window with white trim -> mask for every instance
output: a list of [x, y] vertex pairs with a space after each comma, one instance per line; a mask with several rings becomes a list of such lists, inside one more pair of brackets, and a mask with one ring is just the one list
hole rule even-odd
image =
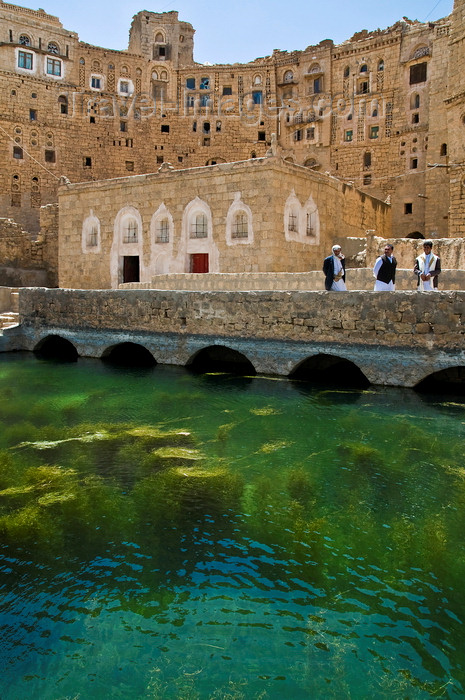
[[129, 219], [126, 223], [125, 227], [123, 231], [123, 243], [138, 243], [138, 222], [134, 219]]
[[18, 53], [18, 67], [24, 69], [29, 70], [33, 70], [33, 54], [28, 52], [23, 51], [19, 50]]
[[232, 238], [248, 238], [248, 214], [244, 211], [237, 211], [234, 216], [231, 234]]
[[191, 222], [190, 231], [190, 238], [208, 238], [208, 223], [206, 215], [203, 213], [197, 213]]
[[169, 243], [169, 235], [170, 227], [168, 218], [164, 217], [166, 218], [161, 219], [157, 222], [156, 243]]
[[57, 59], [47, 58], [46, 61], [46, 74], [54, 76], [61, 77], [62, 73], [62, 64], [61, 60]]

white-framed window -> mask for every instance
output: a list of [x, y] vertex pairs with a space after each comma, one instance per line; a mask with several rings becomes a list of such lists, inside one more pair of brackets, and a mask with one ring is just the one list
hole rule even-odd
[[190, 238], [208, 238], [208, 223], [206, 214], [202, 212], [198, 212], [191, 218], [190, 225]]
[[84, 219], [82, 227], [82, 251], [84, 254], [89, 253], [96, 253], [100, 252], [101, 243], [100, 240], [100, 221], [94, 214], [92, 210], [90, 210], [90, 215]]
[[124, 95], [132, 95], [134, 91], [134, 86], [132, 82], [129, 78], [120, 78], [118, 82], [118, 90], [119, 94]]
[[17, 57], [17, 67], [23, 70], [34, 71], [34, 54], [28, 51], [18, 50]]
[[302, 206], [293, 189], [286, 202], [284, 210], [284, 221], [285, 237], [287, 241], [298, 241], [310, 245], [316, 245], [319, 243], [320, 231], [320, 227], [318, 209], [311, 195], [303, 206]]
[[91, 89], [96, 90], [102, 90], [104, 81], [103, 76], [99, 74], [92, 74], [90, 77], [90, 85]]
[[248, 217], [245, 211], [237, 211], [234, 216], [232, 230], [231, 234], [232, 238], [248, 238]]
[[170, 223], [168, 218], [165, 217], [157, 221], [156, 237], [155, 242], [158, 243], [169, 243], [170, 237]]
[[134, 218], [128, 218], [124, 225], [123, 230], [123, 243], [127, 244], [130, 243], [138, 243], [138, 221]]
[[55, 77], [62, 77], [62, 61], [56, 58], [46, 57], [46, 62], [45, 66], [46, 70], [46, 74]]
[[234, 196], [234, 200], [228, 211], [226, 219], [226, 245], [249, 244], [253, 243], [253, 229], [252, 212], [249, 206], [242, 201], [241, 196], [241, 192], [236, 192]]
[[291, 209], [288, 214], [287, 229], [288, 232], [298, 232], [299, 228], [299, 213], [297, 209]]

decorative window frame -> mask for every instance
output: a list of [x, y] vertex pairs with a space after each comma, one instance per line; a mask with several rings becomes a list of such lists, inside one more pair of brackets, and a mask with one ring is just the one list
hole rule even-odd
[[[83, 254], [89, 254], [94, 253], [98, 254], [101, 253], [101, 239], [100, 220], [95, 215], [91, 208], [89, 216], [84, 219], [82, 226], [82, 232], [81, 245]], [[94, 229], [96, 229], [97, 241], [95, 245], [90, 243], [89, 241]]]
[[[144, 264], [143, 253], [144, 234], [143, 233], [142, 218], [139, 212], [135, 207], [128, 205], [119, 210], [115, 216], [113, 228], [113, 240], [110, 255], [110, 273], [111, 285], [113, 289], [117, 289], [122, 280], [122, 273], [123, 257], [128, 256], [138, 256], [140, 267], [140, 282], [145, 282], [149, 280], [149, 271]], [[123, 238], [127, 224], [130, 219], [136, 219], [138, 227], [138, 237], [137, 242], [123, 243]]]
[[[93, 73], [90, 74], [89, 81], [89, 86], [90, 90], [97, 92], [101, 92], [104, 88], [105, 82], [105, 78], [103, 74], [93, 72]], [[92, 84], [92, 79], [96, 79], [100, 80], [100, 87], [93, 87]]]
[[[120, 96], [131, 96], [134, 92], [134, 84], [132, 80], [130, 78], [126, 77], [122, 77], [118, 78], [117, 91]], [[122, 83], [127, 83], [128, 85], [128, 90], [122, 90], [121, 87]]]
[[[177, 260], [177, 271], [182, 272], [190, 272], [190, 255], [194, 253], [207, 253], [209, 256], [209, 272], [219, 272], [219, 252], [213, 238], [213, 227], [211, 210], [208, 204], [197, 196], [186, 205], [183, 212], [181, 228], [181, 238]], [[205, 214], [207, 218], [207, 237], [203, 238], [190, 238], [190, 229], [193, 218], [200, 213]]]
[[[254, 243], [253, 219], [252, 212], [249, 206], [242, 201], [241, 192], [236, 192], [234, 195], [234, 201], [229, 207], [226, 219], [226, 243], [228, 246], [243, 245], [250, 245]], [[235, 218], [238, 213], [244, 213], [247, 217], [247, 228], [248, 232], [247, 237], [233, 237], [233, 227]]]
[[[37, 73], [37, 54], [31, 50], [29, 46], [20, 46], [15, 48], [15, 64], [17, 72], [23, 73], [27, 75], [31, 75]], [[19, 54], [21, 53], [28, 54], [32, 56], [32, 68], [27, 68], [19, 66]]]
[[[284, 209], [284, 231], [286, 241], [293, 241], [310, 245], [319, 245], [320, 239], [320, 222], [318, 210], [311, 194], [303, 206], [301, 204], [293, 188], [290, 194], [286, 201]], [[312, 217], [314, 232], [312, 236], [307, 235], [307, 219], [308, 215]], [[291, 216], [295, 218], [295, 229], [289, 229], [289, 221]]]
[[[150, 263], [151, 274], [166, 274], [175, 271], [171, 269], [173, 264], [173, 254], [175, 231], [173, 216], [170, 211], [163, 202], [162, 202], [152, 217], [150, 225], [151, 257], [151, 265]], [[157, 242], [158, 223], [163, 219], [168, 219], [169, 235], [169, 240], [166, 242]]]

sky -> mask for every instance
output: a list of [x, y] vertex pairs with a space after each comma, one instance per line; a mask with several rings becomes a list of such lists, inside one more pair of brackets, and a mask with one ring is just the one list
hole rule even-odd
[[[302, 50], [325, 39], [331, 39], [336, 43], [341, 43], [362, 29], [387, 28], [403, 17], [431, 22], [451, 13], [454, 0], [383, 0], [379, 3], [370, 3], [366, 0], [329, 0], [314, 3], [307, 0], [294, 0], [290, 5], [284, 0], [172, 0], [86, 0], [67, 0], [39, 0], [41, 6], [47, 13], [58, 16], [66, 29], [77, 32], [81, 41], [111, 49], [123, 50], [127, 48], [129, 29], [133, 15], [142, 10], [157, 12], [178, 11], [180, 20], [191, 23], [196, 31], [194, 39], [194, 60], [200, 63], [243, 63], [271, 54], [274, 49], [287, 50]], [[30, 2], [24, 1], [15, 4], [33, 9], [39, 8]]]

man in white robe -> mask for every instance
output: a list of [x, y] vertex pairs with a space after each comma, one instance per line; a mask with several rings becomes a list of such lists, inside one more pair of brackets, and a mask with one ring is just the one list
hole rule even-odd
[[415, 263], [414, 272], [417, 276], [417, 291], [437, 291], [438, 285], [438, 276], [441, 271], [441, 265], [440, 258], [432, 253], [433, 241], [425, 241], [423, 245], [424, 252], [417, 257]]
[[324, 259], [323, 267], [323, 271], [325, 275], [325, 289], [328, 291], [346, 291], [345, 278], [345, 259], [340, 245], [334, 245], [332, 248], [332, 255], [331, 255]]

